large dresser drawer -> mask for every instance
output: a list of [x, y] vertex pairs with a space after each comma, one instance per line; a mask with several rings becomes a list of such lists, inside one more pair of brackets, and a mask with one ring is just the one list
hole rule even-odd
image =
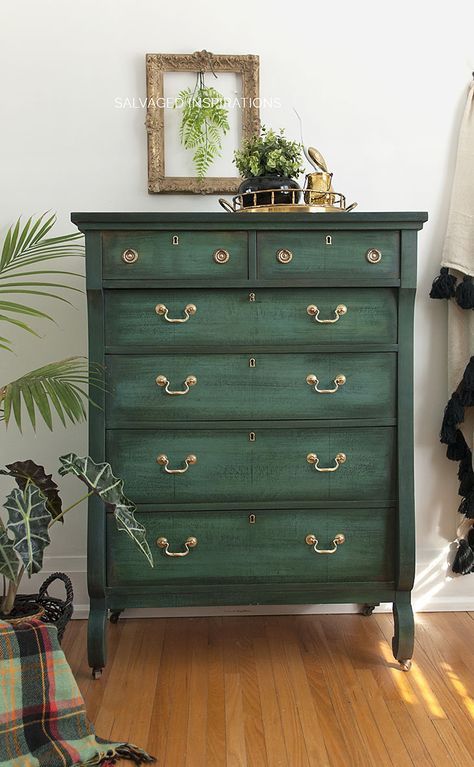
[[[165, 513], [154, 512], [138, 514], [137, 518], [146, 526], [148, 539], [153, 552], [155, 567], [148, 567], [142, 555], [116, 527], [112, 515], [107, 516], [107, 577], [109, 586], [132, 587], [137, 584], [160, 588], [165, 584], [193, 585], [197, 583], [220, 584], [235, 582], [243, 583], [328, 582], [391, 582], [394, 577], [394, 508], [377, 509], [276, 511], [272, 510], [252, 512], [255, 521], [251, 524], [248, 512], [221, 511], [197, 513]], [[346, 538], [332, 554], [318, 554], [305, 539], [312, 534], [318, 541], [316, 548], [327, 551], [335, 548], [334, 538], [341, 533]], [[156, 542], [164, 537], [168, 544], [168, 553]], [[196, 545], [186, 548], [188, 538], [196, 538]], [[179, 557], [168, 556], [177, 553], [186, 554]]]
[[106, 362], [107, 376], [106, 413], [107, 424], [116, 428], [158, 421], [208, 421], [212, 420], [386, 418], [394, 417], [396, 413], [396, 353], [351, 354], [334, 352], [322, 354], [258, 354], [254, 356], [255, 366], [250, 367], [248, 354], [170, 354], [141, 356], [109, 355]]
[[301, 279], [315, 277], [327, 278], [340, 276], [347, 280], [364, 278], [376, 281], [381, 278], [388, 279], [398, 279], [400, 271], [400, 236], [398, 231], [339, 231], [335, 232], [315, 231], [280, 231], [257, 233], [258, 276], [263, 279], [278, 280]]
[[250, 293], [244, 289], [218, 289], [210, 290], [190, 288], [186, 289], [128, 290], [108, 290], [105, 294], [105, 336], [108, 349], [115, 347], [191, 348], [201, 345], [213, 346], [232, 345], [252, 351], [252, 346], [313, 345], [321, 346], [342, 343], [393, 344], [397, 342], [397, 292], [390, 288], [308, 288], [260, 289]]
[[141, 232], [137, 231], [120, 232], [104, 232], [102, 236], [103, 250], [103, 274], [106, 279], [171, 279], [204, 278], [211, 277], [219, 279], [237, 278], [246, 279], [248, 275], [248, 237], [246, 232], [200, 231], [176, 231]]
[[[189, 429], [108, 430], [106, 434], [106, 455], [116, 474], [125, 480], [125, 493], [137, 503], [178, 504], [293, 501], [330, 500], [356, 501], [369, 499], [390, 500], [395, 499], [396, 457], [396, 428], [388, 427], [278, 429], [273, 427], [256, 429], [251, 435], [248, 430], [221, 428], [215, 430]], [[344, 462], [337, 459], [342, 453], [346, 457]]]

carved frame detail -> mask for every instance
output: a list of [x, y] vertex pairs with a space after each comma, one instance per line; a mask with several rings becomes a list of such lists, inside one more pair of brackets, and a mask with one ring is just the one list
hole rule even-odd
[[242, 140], [260, 131], [259, 109], [256, 100], [259, 96], [259, 57], [255, 55], [219, 55], [203, 50], [190, 54], [146, 54], [147, 104], [146, 126], [148, 137], [148, 193], [193, 193], [197, 194], [236, 193], [241, 177], [206, 177], [202, 179], [195, 177], [166, 177], [165, 172], [164, 120], [164, 109], [159, 106], [164, 93], [164, 72], [232, 72], [242, 75]]

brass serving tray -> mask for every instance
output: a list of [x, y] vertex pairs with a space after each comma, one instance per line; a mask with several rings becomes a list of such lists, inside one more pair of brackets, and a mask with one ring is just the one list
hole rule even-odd
[[340, 213], [349, 212], [345, 209], [329, 205], [308, 205], [301, 203], [303, 204], [283, 204], [264, 206], [255, 206], [235, 209], [233, 212], [238, 213], [334, 213], [332, 212]]
[[[321, 193], [310, 190], [291, 189], [286, 192], [293, 202], [286, 204], [274, 204], [274, 196], [282, 191], [275, 188], [275, 190], [262, 190], [237, 195], [233, 197], [231, 202], [223, 198], [219, 198], [219, 203], [227, 212], [234, 213], [335, 213], [348, 212], [357, 206], [357, 202], [346, 207], [346, 201], [344, 195], [334, 192]], [[272, 204], [258, 204], [259, 197], [268, 200], [269, 194]], [[294, 201], [303, 195], [303, 199], [313, 204]], [[244, 199], [254, 204], [244, 206]]]

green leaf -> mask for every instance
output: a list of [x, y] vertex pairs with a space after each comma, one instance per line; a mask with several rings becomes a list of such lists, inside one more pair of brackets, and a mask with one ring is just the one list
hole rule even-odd
[[149, 564], [153, 567], [153, 558], [146, 537], [145, 527], [134, 518], [136, 507], [123, 493], [123, 481], [114, 476], [110, 464], [106, 463], [97, 464], [89, 457], [78, 457], [75, 452], [59, 457], [60, 464], [59, 473], [62, 477], [71, 473], [75, 475], [86, 484], [90, 491], [99, 496], [107, 508], [114, 513], [118, 530], [126, 532], [134, 541], [148, 560]]
[[44, 549], [50, 542], [48, 528], [52, 516], [46, 508], [46, 501], [37, 487], [27, 484], [24, 490], [16, 488], [8, 495], [4, 506], [8, 513], [7, 529], [14, 538], [14, 550], [19, 554], [26, 571], [30, 576], [42, 569]]
[[18, 571], [18, 560], [14, 549], [13, 542], [9, 537], [2, 524], [0, 526], [0, 573], [11, 581], [15, 582]]
[[183, 102], [181, 121], [179, 132], [180, 141], [185, 149], [193, 150], [193, 160], [198, 178], [203, 178], [217, 156], [219, 156], [222, 145], [222, 138], [229, 130], [228, 111], [224, 97], [214, 88], [202, 84], [196, 89], [187, 88], [178, 94], [178, 100]]
[[0, 469], [0, 474], [12, 477], [16, 480], [18, 486], [21, 490], [25, 489], [29, 482], [38, 488], [46, 500], [46, 507], [53, 519], [60, 515], [62, 511], [62, 504], [57, 485], [52, 478], [52, 474], [47, 475], [43, 466], [37, 464], [30, 459], [23, 461], [18, 461], [6, 465], [5, 469]]
[[89, 365], [83, 358], [74, 357], [57, 362], [51, 363], [28, 373], [15, 381], [6, 384], [0, 391], [0, 405], [3, 401], [5, 423], [9, 425], [12, 415], [20, 431], [22, 419], [22, 406], [24, 402], [32, 427], [36, 429], [36, 417], [38, 413], [51, 431], [53, 427], [53, 412], [57, 414], [63, 424], [66, 425], [66, 416], [72, 424], [82, 421], [86, 416], [85, 402], [88, 400], [97, 407], [92, 397], [82, 389], [82, 385], [88, 382], [90, 388], [101, 388], [102, 380], [99, 376], [99, 366]]
[[[82, 236], [78, 232], [51, 238], [47, 237], [56, 220], [55, 214], [48, 217], [44, 213], [34, 221], [31, 216], [23, 226], [20, 219], [9, 229], [5, 237], [0, 258], [0, 292], [15, 295], [46, 296], [55, 300], [70, 303], [67, 299], [54, 291], [65, 291], [83, 292], [72, 285], [51, 281], [49, 275], [60, 275], [66, 272], [42, 269], [43, 264], [53, 258], [75, 257], [84, 255], [84, 247], [73, 242]], [[35, 334], [31, 327], [10, 316], [9, 312], [37, 318], [52, 320], [50, 316], [27, 304], [8, 302], [1, 301], [0, 308], [4, 314], [0, 314], [0, 323], [4, 322]], [[11, 351], [11, 341], [5, 337], [1, 346]], [[24, 267], [37, 267], [27, 272]], [[78, 276], [76, 272], [68, 273], [74, 277]], [[26, 279], [32, 277], [39, 278], [34, 280]], [[41, 276], [49, 278], [42, 281]]]

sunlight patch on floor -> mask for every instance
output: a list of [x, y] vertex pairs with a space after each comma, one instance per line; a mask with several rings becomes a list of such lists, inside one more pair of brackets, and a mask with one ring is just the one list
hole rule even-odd
[[474, 699], [469, 694], [467, 689], [459, 677], [448, 663], [442, 661], [441, 666], [456, 692], [460, 697], [470, 716], [474, 719]]

